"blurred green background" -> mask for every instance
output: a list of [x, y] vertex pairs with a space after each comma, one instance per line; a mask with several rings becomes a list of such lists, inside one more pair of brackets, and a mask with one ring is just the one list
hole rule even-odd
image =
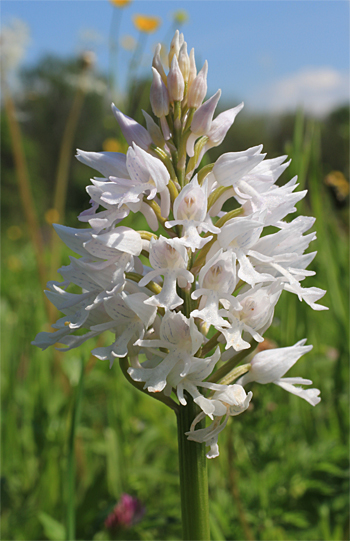
[[[136, 391], [123, 377], [116, 362], [110, 371], [107, 364], [90, 356], [95, 340], [65, 354], [52, 349], [42, 352], [29, 344], [40, 330], [49, 330], [55, 314], [49, 311], [42, 292], [43, 280], [58, 279], [56, 268], [68, 262], [69, 250], [53, 237], [52, 221], [80, 227], [76, 216], [89, 205], [85, 187], [94, 173], [74, 159], [74, 149], [126, 151], [127, 146], [111, 113], [106, 90], [111, 83], [109, 74], [101, 74], [87, 56], [80, 58], [45, 57], [34, 66], [20, 69], [21, 93], [6, 86], [2, 106], [2, 266], [1, 299], [2, 322], [1, 361], [2, 429], [1, 470], [2, 506], [1, 537], [8, 540], [123, 539], [181, 539], [176, 426], [174, 415], [165, 406]], [[349, 540], [349, 474], [348, 254], [349, 184], [349, 105], [340, 106], [321, 120], [308, 117], [301, 112], [276, 116], [241, 113], [221, 146], [210, 151], [210, 163], [223, 152], [240, 150], [263, 143], [269, 158], [287, 153], [293, 160], [280, 182], [299, 174], [300, 189], [308, 188], [308, 195], [298, 206], [298, 213], [316, 216], [317, 239], [310, 248], [319, 252], [311, 267], [317, 274], [304, 283], [328, 290], [324, 300], [330, 312], [315, 312], [284, 291], [266, 338], [279, 346], [288, 346], [305, 337], [315, 346], [288, 374], [310, 378], [321, 391], [322, 401], [316, 408], [273, 385], [252, 387], [254, 397], [249, 411], [233, 419], [219, 438], [220, 457], [208, 463], [212, 540]], [[103, 523], [123, 492], [137, 496], [147, 508], [143, 520], [132, 528], [107, 531]], [[122, 104], [123, 110], [143, 124], [141, 108], [149, 112], [149, 80], [137, 79], [138, 56], [134, 57], [127, 95]], [[224, 99], [220, 110], [237, 105]]]

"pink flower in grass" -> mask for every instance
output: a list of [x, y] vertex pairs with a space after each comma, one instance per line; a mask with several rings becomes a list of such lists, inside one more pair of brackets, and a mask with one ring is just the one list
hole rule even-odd
[[128, 494], [123, 493], [118, 502], [111, 513], [110, 513], [105, 521], [105, 527], [110, 530], [115, 529], [119, 527], [128, 528], [138, 523], [142, 518], [145, 512], [145, 508], [142, 504], [140, 500]]

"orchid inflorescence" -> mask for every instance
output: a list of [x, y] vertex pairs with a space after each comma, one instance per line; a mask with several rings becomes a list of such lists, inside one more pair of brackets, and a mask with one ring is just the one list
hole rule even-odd
[[[315, 310], [327, 309], [316, 303], [326, 292], [316, 287], [304, 288], [299, 282], [315, 273], [306, 269], [317, 253], [304, 253], [316, 235], [307, 232], [314, 224], [314, 218], [301, 216], [286, 222], [285, 217], [296, 211], [295, 204], [305, 196], [306, 191], [296, 192], [297, 176], [281, 187], [275, 183], [290, 163], [285, 156], [266, 160], [261, 146], [223, 154], [214, 163], [198, 168], [207, 150], [221, 144], [244, 103], [223, 112], [213, 119], [221, 90], [203, 103], [207, 90], [207, 61], [197, 74], [193, 48], [189, 55], [183, 35], [176, 31], [168, 57], [170, 69], [167, 76], [160, 57], [161, 45], [157, 45], [152, 64], [153, 80], [149, 94], [152, 110], [159, 123], [143, 110], [147, 129], [111, 105], [112, 110], [129, 145], [127, 153], [77, 151], [77, 159], [100, 173], [87, 188], [92, 207], [80, 214], [79, 219], [91, 228], [79, 229], [55, 225], [58, 235], [80, 258], [70, 257], [70, 264], [59, 269], [64, 282], [48, 282], [47, 298], [65, 315], [53, 325], [56, 332], [40, 332], [33, 343], [43, 349], [58, 342], [68, 351], [107, 330], [113, 333], [112, 344], [92, 350], [93, 356], [111, 363], [118, 357], [124, 372], [130, 380], [176, 409], [185, 406], [190, 395], [200, 409], [187, 435], [189, 440], [207, 443], [209, 459], [219, 454], [217, 441], [230, 416], [238, 415], [248, 408], [253, 394], [244, 388], [249, 382], [274, 383], [314, 405], [320, 401], [318, 389], [303, 389], [313, 382], [299, 377], [283, 377], [301, 356], [312, 349], [304, 339], [290, 347], [272, 349], [251, 353], [272, 322], [275, 306], [283, 290], [294, 293]], [[138, 231], [123, 225], [123, 218], [141, 212], [152, 231]], [[206, 428], [195, 428], [206, 415], [213, 422]], [[81, 294], [67, 292], [71, 283], [82, 288]], [[266, 226], [273, 226], [274, 232], [262, 236]], [[79, 329], [86, 329], [85, 334], [74, 335]]]

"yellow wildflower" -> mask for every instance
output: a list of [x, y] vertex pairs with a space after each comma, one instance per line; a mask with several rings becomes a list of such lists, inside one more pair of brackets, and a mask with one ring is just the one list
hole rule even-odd
[[54, 223], [58, 223], [59, 219], [59, 214], [57, 210], [53, 208], [51, 208], [45, 212], [45, 221], [50, 225]]
[[350, 191], [349, 186], [349, 182], [341, 171], [331, 171], [324, 179], [325, 184], [332, 187], [335, 191], [336, 197], [339, 201], [345, 200], [348, 195]]
[[161, 23], [161, 19], [159, 17], [137, 14], [133, 17], [133, 21], [135, 26], [140, 32], [151, 33], [155, 32], [157, 30]]
[[189, 18], [189, 16], [186, 10], [184, 9], [180, 9], [173, 13], [173, 21], [179, 25], [183, 24], [187, 22]]
[[113, 152], [123, 152], [121, 143], [115, 138], [109, 138], [105, 139], [102, 145], [104, 151]]
[[119, 8], [121, 8], [126, 7], [129, 3], [130, 5], [131, 0], [110, 0], [112, 4]]

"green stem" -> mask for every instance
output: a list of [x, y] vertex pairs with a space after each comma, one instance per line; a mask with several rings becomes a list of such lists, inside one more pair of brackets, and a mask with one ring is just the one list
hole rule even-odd
[[74, 447], [76, 430], [79, 421], [80, 405], [83, 392], [84, 366], [84, 361], [82, 357], [81, 362], [81, 369], [79, 383], [75, 395], [75, 402], [74, 402], [71, 420], [71, 424], [68, 447], [67, 487], [68, 489], [67, 502], [67, 539], [71, 541], [75, 540], [75, 482], [76, 467], [75, 458], [75, 451]]
[[[177, 414], [178, 432], [179, 462], [181, 502], [183, 533], [183, 540], [210, 540], [209, 515], [208, 489], [207, 468], [207, 460], [205, 454], [205, 444], [187, 440], [185, 433], [189, 431], [191, 424], [196, 416], [200, 412], [198, 407], [193, 401], [187, 394], [186, 398], [187, 402], [187, 406], [181, 406]], [[202, 424], [199, 428], [204, 428], [205, 419]]]
[[256, 348], [259, 343], [254, 340], [250, 340], [251, 348], [243, 350], [237, 354], [223, 365], [210, 376], [207, 381], [215, 383], [223, 378], [233, 370], [244, 358], [252, 354], [252, 353]]
[[151, 149], [156, 155], [164, 164], [166, 166], [172, 180], [172, 181], [176, 181], [177, 179], [176, 175], [171, 158], [168, 155], [165, 151], [151, 143], [150, 147]]
[[209, 353], [216, 345], [217, 347], [219, 336], [220, 338], [221, 332], [219, 331], [217, 331], [201, 349], [201, 357], [205, 357], [207, 353]]
[[190, 109], [187, 118], [187, 120], [184, 128], [184, 132], [185, 132], [190, 128], [194, 113], [196, 109], [193, 107], [191, 108]]
[[[151, 281], [145, 286], [145, 287], [151, 291], [152, 293], [159, 294], [161, 290], [162, 289], [160, 285], [155, 282]], [[143, 278], [143, 276], [137, 273], [132, 272], [128, 272], [124, 274], [126, 278], [133, 281], [137, 283]]]
[[124, 376], [127, 380], [132, 385], [139, 390], [145, 394], [163, 403], [172, 409], [177, 413], [179, 407], [177, 403], [169, 397], [164, 395], [165, 394], [161, 392], [155, 393], [151, 393], [144, 389], [144, 383], [135, 381], [132, 379], [128, 372], [128, 369], [130, 366], [128, 359], [128, 357], [124, 357], [119, 359], [120, 367]]
[[181, 102], [179, 101], [175, 101], [174, 104], [174, 140], [177, 150], [179, 150], [180, 141], [181, 133]]
[[221, 379], [220, 384], [223, 385], [228, 385], [232, 383], [232, 381], [236, 380], [237, 379], [242, 375], [246, 373], [250, 370], [252, 364], [248, 363], [247, 364], [241, 365], [232, 369], [228, 374]]
[[198, 173], [198, 183], [201, 184], [209, 173], [212, 171], [215, 164], [216, 163], [210, 163], [203, 167], [202, 167]]

